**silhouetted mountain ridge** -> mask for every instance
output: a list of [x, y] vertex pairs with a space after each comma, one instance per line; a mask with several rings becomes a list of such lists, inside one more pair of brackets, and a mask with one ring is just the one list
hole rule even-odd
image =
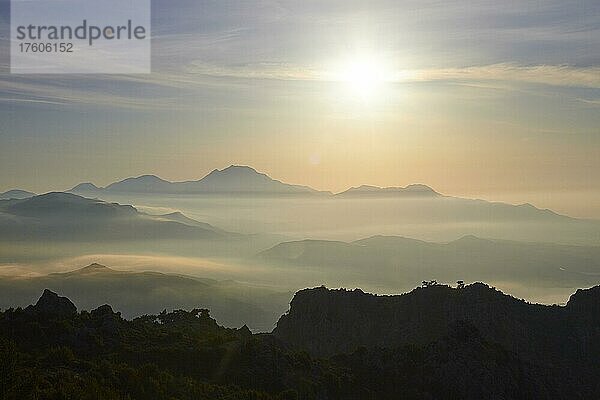
[[[517, 281], [523, 283], [538, 281], [542, 279], [569, 287], [580, 287], [595, 284], [600, 273], [600, 267], [596, 262], [600, 257], [600, 246], [579, 246], [491, 239], [468, 235], [447, 243], [432, 242], [397, 236], [383, 236], [379, 235], [350, 242], [319, 240], [305, 240], [280, 243], [256, 256], [256, 262], [293, 269], [299, 268], [332, 274], [342, 271], [364, 285], [369, 284], [387, 287], [405, 287], [412, 282], [419, 282], [425, 277], [434, 277], [441, 281], [453, 282], [461, 278], [468, 281], [509, 282]], [[345, 285], [355, 284], [351, 281]]]
[[390, 196], [397, 197], [432, 197], [443, 196], [425, 184], [412, 184], [405, 187], [381, 187], [369, 185], [362, 185], [358, 187], [353, 187], [335, 195], [342, 197], [386, 197]]
[[[198, 180], [172, 182], [154, 175], [144, 175], [126, 178], [102, 188], [88, 183], [78, 185], [67, 191], [89, 197], [94, 197], [121, 202], [125, 200], [135, 204], [148, 204], [146, 196], [152, 196], [152, 203], [169, 208], [181, 208], [176, 204], [186, 204], [190, 209], [207, 205], [221, 197], [226, 197], [235, 202], [254, 197], [268, 198], [277, 202], [272, 207], [284, 210], [293, 205], [286, 198], [318, 198], [324, 201], [323, 207], [315, 210], [324, 214], [318, 221], [331, 219], [330, 227], [343, 221], [355, 222], [365, 234], [382, 233], [368, 225], [384, 224], [386, 233], [404, 232], [400, 227], [405, 225], [412, 231], [424, 224], [431, 223], [443, 231], [446, 225], [458, 230], [458, 234], [469, 233], [459, 227], [477, 223], [477, 234], [494, 237], [519, 238], [567, 243], [584, 244], [596, 244], [597, 221], [576, 219], [528, 204], [512, 204], [440, 194], [431, 187], [420, 183], [404, 186], [380, 187], [372, 185], [353, 187], [337, 194], [327, 191], [320, 191], [305, 185], [290, 184], [273, 178], [249, 166], [233, 165], [223, 169], [215, 169]], [[371, 207], [378, 210], [370, 220], [364, 220], [364, 214]], [[299, 212], [312, 207], [312, 203], [299, 204]], [[189, 197], [195, 198], [199, 203], [181, 202]], [[513, 225], [517, 235], [506, 235]], [[279, 221], [273, 224], [260, 220], [266, 226], [278, 226]], [[555, 225], [540, 228], [538, 224], [543, 222]], [[291, 230], [287, 230], [269, 233], [289, 234]], [[318, 230], [327, 229], [317, 222]], [[326, 208], [333, 208], [334, 212], [325, 213]], [[348, 209], [349, 215], [344, 217], [343, 209]], [[389, 229], [395, 225], [400, 228], [395, 231]], [[336, 204], [344, 205], [338, 209]], [[223, 209], [211, 209], [218, 212]], [[247, 223], [245, 216], [242, 223]]]
[[173, 182], [167, 181], [154, 175], [144, 175], [137, 177], [127, 178], [121, 181], [113, 183], [103, 188], [99, 188], [94, 185], [78, 185], [68, 191], [87, 194], [93, 193], [100, 194], [104, 192], [111, 193], [196, 194], [310, 194], [324, 193], [306, 186], [288, 184], [274, 179], [247, 166], [232, 165], [222, 170], [215, 169], [200, 180], [193, 181]]
[[53, 219], [73, 217], [86, 219], [99, 218], [129, 217], [137, 214], [137, 210], [133, 207], [129, 205], [121, 205], [114, 203], [109, 203], [99, 200], [86, 198], [68, 193], [58, 192], [52, 192], [36, 196], [9, 205], [5, 208], [5, 212], [15, 215], [26, 217], [53, 218]]
[[92, 263], [92, 264], [66, 274], [77, 275], [97, 274], [118, 273], [118, 272], [104, 265], [97, 263]]
[[331, 290], [324, 287], [303, 290], [296, 293], [291, 303], [289, 312], [281, 317], [274, 332], [276, 336], [287, 342], [320, 356], [329, 356], [340, 353], [350, 353], [361, 347], [380, 348], [394, 348], [406, 345], [423, 345], [443, 338], [455, 323], [465, 322], [475, 326], [485, 340], [498, 344], [529, 362], [545, 364], [587, 364], [600, 355], [600, 286], [573, 294], [567, 306], [547, 306], [527, 303], [522, 300], [516, 299], [482, 283], [475, 283], [461, 288], [452, 288], [445, 285], [429, 284], [402, 295], [380, 296], [366, 293], [360, 290]]
[[18, 189], [14, 189], [1, 193], [0, 194], [0, 200], [19, 199], [23, 199], [35, 196], [37, 194], [27, 191]]
[[92, 192], [97, 191], [102, 189], [90, 182], [84, 182], [86, 183], [81, 183], [72, 188], [69, 192], [75, 193], [88, 192]]
[[154, 216], [142, 213], [132, 206], [106, 202], [101, 200], [82, 197], [71, 193], [53, 192], [21, 200], [9, 200], [0, 202], [0, 238], [7, 240], [111, 240], [129, 239], [134, 240], [161, 239], [218, 239], [237, 236], [207, 224], [190, 219], [181, 214], [171, 214], [173, 218], [168, 215]]
[[116, 192], [129, 192], [138, 193], [151, 192], [155, 190], [160, 193], [169, 192], [168, 188], [173, 184], [154, 175], [142, 175], [142, 176], [127, 178], [121, 181], [113, 183], [107, 186], [104, 190]]

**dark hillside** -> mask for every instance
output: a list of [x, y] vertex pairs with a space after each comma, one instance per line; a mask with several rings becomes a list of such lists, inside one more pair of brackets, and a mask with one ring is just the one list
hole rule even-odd
[[10, 309], [0, 313], [0, 399], [299, 399], [397, 399], [399, 394], [408, 399], [597, 399], [600, 388], [598, 380], [599, 332], [599, 287], [576, 292], [566, 307], [532, 305], [503, 294], [480, 283], [459, 289], [433, 285], [400, 296], [374, 296], [358, 290], [350, 291], [321, 288], [299, 291], [292, 302], [290, 312], [282, 317], [274, 333], [253, 335], [246, 327], [232, 329], [219, 326], [206, 309], [180, 310], [125, 320], [108, 305], [78, 313], [71, 300], [46, 290], [36, 304], [23, 309]]

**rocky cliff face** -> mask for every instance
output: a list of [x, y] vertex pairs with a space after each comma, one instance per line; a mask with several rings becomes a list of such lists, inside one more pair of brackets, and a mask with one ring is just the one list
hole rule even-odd
[[297, 293], [291, 303], [290, 311], [280, 319], [273, 333], [281, 339], [318, 356], [329, 356], [340, 353], [350, 353], [360, 347], [379, 348], [392, 348], [405, 345], [425, 345], [444, 337], [456, 323], [467, 322], [476, 328], [486, 340], [495, 343], [527, 360], [556, 364], [568, 359], [574, 362], [590, 361], [591, 344], [600, 340], [600, 324], [598, 319], [600, 303], [600, 290], [596, 288], [576, 293], [566, 307], [533, 305], [506, 295], [481, 283], [477, 283], [459, 289], [438, 285], [416, 289], [407, 294], [395, 296], [377, 296], [357, 290], [329, 290], [324, 287], [304, 290]]

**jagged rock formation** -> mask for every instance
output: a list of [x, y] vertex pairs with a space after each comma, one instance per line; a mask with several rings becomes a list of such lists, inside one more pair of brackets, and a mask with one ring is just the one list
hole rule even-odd
[[68, 298], [60, 296], [46, 288], [42, 295], [34, 306], [30, 306], [26, 308], [26, 311], [33, 312], [41, 315], [53, 317], [64, 317], [75, 314], [77, 311], [76, 307]]

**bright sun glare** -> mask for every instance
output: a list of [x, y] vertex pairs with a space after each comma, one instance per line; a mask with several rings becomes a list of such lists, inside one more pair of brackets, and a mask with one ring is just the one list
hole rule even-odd
[[386, 79], [386, 73], [384, 64], [375, 58], [371, 57], [365, 57], [347, 61], [341, 68], [339, 75], [339, 79], [346, 84], [348, 88], [354, 96], [360, 97], [362, 99], [369, 99], [375, 96], [380, 90], [382, 85]]

